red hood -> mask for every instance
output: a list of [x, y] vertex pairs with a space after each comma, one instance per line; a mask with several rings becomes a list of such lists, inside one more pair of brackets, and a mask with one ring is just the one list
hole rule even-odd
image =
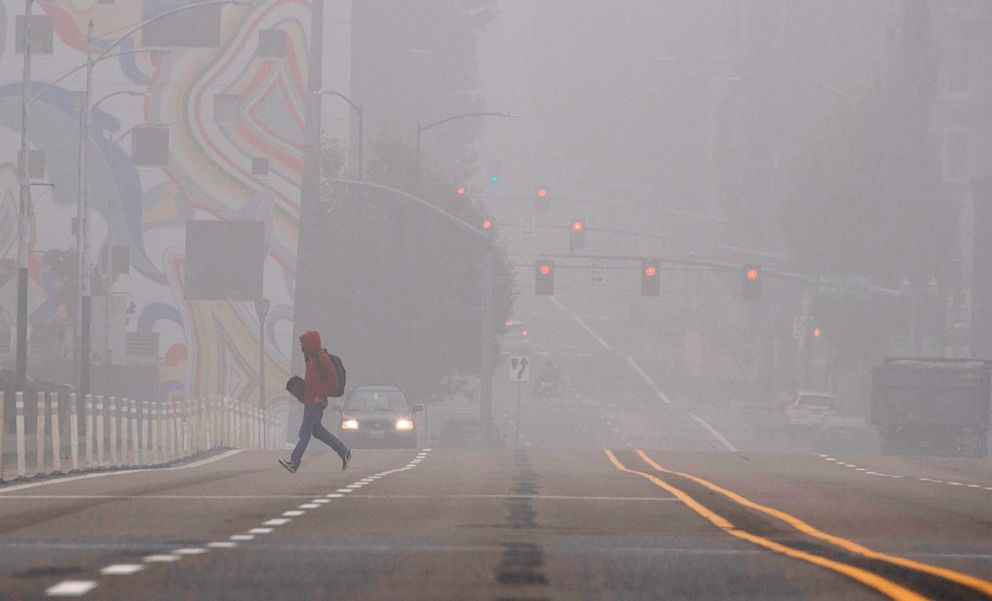
[[317, 353], [323, 349], [320, 334], [315, 331], [308, 331], [300, 337], [301, 344], [303, 348], [310, 352]]

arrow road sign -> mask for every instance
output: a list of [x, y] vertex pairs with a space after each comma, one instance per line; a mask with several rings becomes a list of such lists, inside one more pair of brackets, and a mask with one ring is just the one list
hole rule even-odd
[[529, 368], [530, 362], [528, 356], [510, 356], [510, 362], [509, 379], [513, 382], [524, 382], [529, 381]]

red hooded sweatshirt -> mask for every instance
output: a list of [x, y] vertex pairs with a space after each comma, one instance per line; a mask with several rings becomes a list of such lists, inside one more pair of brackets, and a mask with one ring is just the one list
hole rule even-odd
[[327, 405], [327, 399], [330, 394], [337, 386], [337, 375], [332, 362], [327, 354], [322, 351], [322, 345], [319, 333], [315, 331], [308, 331], [300, 337], [301, 344], [306, 356], [306, 365], [304, 395], [304, 404], [310, 404]]

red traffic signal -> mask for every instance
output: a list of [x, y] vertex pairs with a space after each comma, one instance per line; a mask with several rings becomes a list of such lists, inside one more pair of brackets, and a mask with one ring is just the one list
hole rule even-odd
[[542, 187], [537, 190], [537, 196], [540, 198], [545, 198], [547, 195], [547, 189]]
[[539, 260], [535, 266], [535, 295], [554, 295], [554, 262], [549, 260]]
[[812, 334], [814, 338], [819, 338], [822, 336], [822, 332], [821, 327], [817, 326], [813, 328]]
[[742, 296], [746, 299], [760, 299], [762, 294], [762, 282], [760, 266], [755, 264], [748, 264], [743, 267], [742, 290]]
[[492, 220], [487, 218], [482, 221], [482, 229], [488, 231], [492, 230], [493, 224]]
[[660, 278], [658, 274], [658, 267], [659, 263], [657, 259], [647, 259], [642, 260], [641, 277], [641, 295], [655, 297], [660, 296]]
[[457, 194], [460, 196], [464, 196], [466, 192], [466, 188], [464, 187], [459, 187], [457, 190]]
[[547, 188], [541, 187], [536, 191], [535, 204], [535, 211], [543, 212], [548, 210], [549, 204], [549, 200]]
[[570, 249], [572, 253], [577, 249], [581, 249], [585, 248], [585, 224], [583, 219], [575, 219], [571, 222], [570, 229]]

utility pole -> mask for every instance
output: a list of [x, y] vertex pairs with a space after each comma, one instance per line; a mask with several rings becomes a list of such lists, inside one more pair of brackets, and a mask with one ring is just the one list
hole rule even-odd
[[28, 267], [27, 263], [28, 255], [28, 211], [31, 203], [29, 173], [28, 129], [29, 111], [29, 99], [31, 84], [31, 28], [33, 0], [25, 0], [24, 56], [21, 95], [21, 135], [19, 157], [19, 204], [18, 227], [18, 267], [17, 334], [17, 350], [16, 363], [18, 388], [22, 387], [26, 380], [27, 372]]
[[[304, 330], [313, 327], [313, 317], [316, 313], [312, 308], [319, 302], [315, 293], [317, 286], [313, 271], [317, 264], [317, 245], [324, 227], [324, 213], [320, 202], [321, 182], [321, 100], [319, 92], [322, 88], [323, 28], [324, 0], [314, 0], [311, 4], [311, 18], [309, 62], [306, 99], [306, 114], [303, 145], [303, 163], [301, 180], [296, 279], [295, 283], [293, 334], [294, 345]], [[293, 352], [293, 371], [302, 371], [302, 354], [297, 350]]]
[[94, 28], [94, 23], [92, 19], [88, 22], [87, 41], [86, 80], [83, 106], [81, 111], [79, 169], [77, 184], [77, 269], [80, 300], [78, 319], [78, 365], [77, 394], [82, 395], [90, 393], [91, 354], [92, 341], [91, 332], [92, 302], [92, 278], [89, 257], [89, 242], [88, 235], [89, 223], [87, 161], [91, 114], [92, 77], [93, 71], [92, 41]]

